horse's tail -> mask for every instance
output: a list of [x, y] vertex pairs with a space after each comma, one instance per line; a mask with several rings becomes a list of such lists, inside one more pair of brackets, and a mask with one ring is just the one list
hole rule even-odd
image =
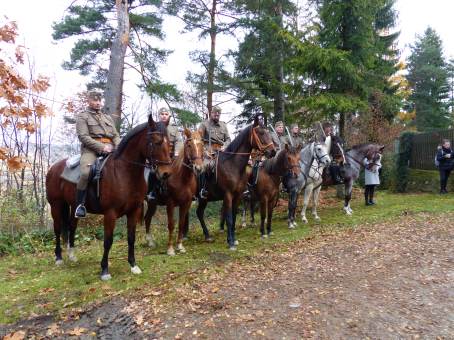
[[62, 206], [61, 217], [62, 224], [61, 225], [61, 236], [63, 239], [64, 244], [69, 242], [69, 237], [70, 219], [70, 215], [71, 211], [70, 206], [68, 203], [64, 202]]

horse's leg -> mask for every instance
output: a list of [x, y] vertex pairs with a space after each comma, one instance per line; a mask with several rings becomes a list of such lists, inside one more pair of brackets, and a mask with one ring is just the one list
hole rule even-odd
[[265, 225], [264, 227], [266, 216], [266, 210], [268, 202], [267, 197], [262, 197], [260, 200], [260, 227], [261, 237], [263, 238], [267, 238], [268, 236], [265, 232]]
[[225, 223], [225, 219], [224, 206], [221, 207], [220, 216], [220, 231], [224, 232]]
[[317, 207], [318, 203], [319, 195], [321, 188], [320, 184], [312, 193], [313, 197], [313, 202], [312, 213], [316, 221], [320, 221], [321, 220], [317, 213]]
[[77, 262], [77, 258], [75, 254], [75, 235], [78, 221], [75, 217], [73, 213], [70, 217], [69, 224], [69, 233], [68, 252], [68, 256], [69, 260], [73, 262]]
[[184, 241], [188, 240], [189, 226], [189, 211], [188, 211], [185, 217], [184, 227], [183, 232], [183, 236], [182, 240]]
[[295, 217], [296, 204], [298, 196], [297, 191], [295, 190], [291, 190], [289, 195], [288, 206], [288, 228], [292, 229], [296, 227], [296, 224], [294, 223]]
[[255, 226], [255, 217], [254, 219], [255, 208], [256, 202], [251, 198], [251, 199], [249, 203], [250, 215], [251, 224], [254, 228]]
[[127, 236], [128, 242], [128, 261], [130, 265], [132, 274], [141, 274], [142, 272], [140, 268], [136, 265], [134, 248], [135, 246], [136, 230], [136, 226], [139, 219], [140, 219], [142, 206], [127, 215], [127, 226], [128, 238]]
[[151, 221], [157, 209], [157, 204], [152, 202], [148, 201], [146, 214], [145, 215], [144, 219], [146, 231], [146, 240], [147, 242], [149, 247], [154, 248], [156, 247], [156, 242], [154, 239], [150, 229], [151, 223]]
[[224, 196], [224, 202], [223, 200], [225, 218], [227, 225], [227, 240], [229, 247], [230, 250], [236, 250], [235, 243], [235, 235], [233, 225], [232, 201], [232, 195], [230, 192], [226, 192]]
[[183, 235], [186, 228], [186, 222], [188, 221], [188, 217], [189, 211], [191, 205], [191, 201], [189, 201], [189, 204], [184, 204], [180, 205], [179, 210], [179, 223], [178, 230], [177, 247], [177, 251], [182, 252], [180, 253], [185, 253], [186, 251], [183, 245]]
[[209, 232], [204, 220], [204, 212], [208, 202], [206, 201], [208, 200], [199, 200], [199, 203], [196, 212], [198, 218], [204, 233], [205, 239], [208, 242], [212, 240], [209, 234]]
[[[234, 197], [232, 204], [233, 229], [233, 233], [235, 236], [236, 226], [236, 220], [240, 202], [241, 200], [241, 195]], [[235, 238], [234, 244], [237, 246], [239, 243], [240, 242], [236, 239]]]
[[347, 215], [351, 215], [353, 212], [351, 208], [350, 207], [350, 203], [352, 192], [352, 187], [353, 181], [351, 180], [345, 182], [345, 198], [344, 207], [343, 209]]
[[277, 196], [276, 198], [269, 200], [267, 210], [267, 233], [268, 235], [272, 235], [273, 234], [272, 229], [272, 220], [273, 210], [277, 202]]
[[247, 209], [249, 201], [245, 197], [242, 201], [242, 227], [245, 228], [247, 227], [247, 223], [246, 219]]
[[169, 201], [167, 204], [167, 208], [168, 226], [168, 236], [167, 253], [170, 257], [175, 255], [175, 251], [173, 247], [173, 242], [174, 222], [174, 207], [173, 202]]
[[62, 224], [66, 222], [64, 222], [65, 207], [65, 203], [55, 203], [55, 202], [51, 204], [51, 213], [53, 220], [56, 247], [55, 248], [55, 264], [58, 265], [64, 264], [63, 263], [61, 244], [61, 234]]
[[113, 233], [115, 226], [116, 216], [114, 212], [107, 212], [104, 216], [104, 250], [102, 259], [101, 264], [101, 280], [105, 281], [111, 279], [111, 275], [109, 274], [108, 265], [108, 257], [113, 241]]
[[302, 220], [304, 223], [308, 223], [308, 221], [306, 217], [306, 210], [310, 201], [310, 198], [313, 188], [312, 184], [307, 184], [305, 189], [304, 192], [304, 200], [303, 207], [301, 212], [301, 216]]

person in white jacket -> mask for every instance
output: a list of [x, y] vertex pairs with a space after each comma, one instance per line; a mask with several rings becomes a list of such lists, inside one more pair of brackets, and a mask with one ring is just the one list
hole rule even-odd
[[374, 199], [374, 195], [375, 187], [380, 184], [379, 171], [381, 167], [381, 155], [379, 155], [379, 158], [375, 160], [370, 160], [366, 157], [363, 161], [365, 168], [365, 202], [366, 206], [375, 205]]

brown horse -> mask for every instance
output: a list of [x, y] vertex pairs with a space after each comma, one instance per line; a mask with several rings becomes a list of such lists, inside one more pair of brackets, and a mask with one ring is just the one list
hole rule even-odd
[[153, 241], [150, 231], [150, 226], [151, 220], [155, 213], [158, 205], [167, 205], [168, 228], [169, 232], [167, 254], [173, 256], [175, 252], [173, 244], [174, 219], [173, 215], [175, 207], [179, 207], [179, 225], [177, 243], [177, 250], [181, 252], [185, 252], [182, 242], [183, 240], [183, 232], [188, 221], [188, 214], [193, 198], [197, 191], [197, 174], [203, 170], [203, 141], [199, 132], [191, 132], [185, 128], [184, 133], [186, 138], [184, 144], [183, 150], [173, 162], [171, 168], [172, 176], [170, 176], [166, 182], [167, 191], [163, 194], [157, 193], [155, 200], [148, 200], [148, 208], [145, 217], [145, 222], [147, 237], [150, 246]]
[[[294, 177], [298, 177], [301, 171], [300, 160], [300, 155], [301, 147], [286, 146], [273, 158], [264, 161], [258, 173], [257, 179], [257, 183], [251, 187], [250, 194], [251, 194], [250, 203], [251, 222], [254, 223], [254, 207], [256, 202], [260, 202], [260, 208], [261, 222], [260, 227], [261, 237], [265, 238], [272, 234], [271, 226], [273, 210], [277, 203], [279, 196], [279, 189], [282, 178], [287, 176]], [[267, 224], [266, 233], [265, 232], [265, 219]]]
[[[104, 252], [101, 264], [101, 280], [107, 280], [111, 278], [108, 269], [108, 255], [113, 242], [113, 234], [116, 219], [124, 215], [127, 215], [128, 245], [128, 260], [133, 274], [140, 274], [142, 270], [136, 265], [134, 251], [136, 225], [141, 216], [143, 199], [147, 189], [143, 174], [145, 166], [155, 167], [160, 176], [167, 177], [170, 173], [170, 166], [169, 145], [166, 128], [162, 123], [155, 123], [150, 114], [148, 122], [137, 126], [125, 136], [112, 156], [108, 158], [104, 167], [100, 184], [100, 197], [98, 203], [93, 185], [89, 185], [86, 206], [88, 212], [104, 215]], [[76, 185], [60, 178], [65, 166], [65, 160], [61, 160], [53, 165], [48, 172], [46, 178], [47, 199], [51, 207], [56, 243], [55, 253], [56, 257], [56, 264], [62, 264], [60, 237], [63, 230], [65, 238], [69, 227], [69, 258], [74, 261], [74, 242], [77, 220], [74, 216], [76, 205]]]
[[209, 235], [204, 219], [204, 211], [209, 201], [216, 201], [223, 200], [223, 216], [227, 223], [227, 241], [230, 249], [235, 251], [237, 243], [235, 236], [235, 225], [238, 206], [245, 188], [247, 184], [248, 176], [246, 169], [251, 151], [255, 149], [266, 156], [271, 158], [275, 153], [274, 146], [270, 135], [264, 126], [260, 123], [258, 118], [255, 118], [254, 123], [242, 130], [238, 136], [231, 142], [225, 150], [219, 152], [214, 168], [214, 172], [207, 179], [207, 185], [208, 195], [206, 199], [199, 199], [199, 204], [197, 208], [197, 215], [203, 229], [206, 239]]

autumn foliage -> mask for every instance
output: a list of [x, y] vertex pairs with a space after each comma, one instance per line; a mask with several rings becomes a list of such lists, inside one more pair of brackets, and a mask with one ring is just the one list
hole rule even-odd
[[46, 92], [49, 87], [49, 81], [47, 77], [39, 76], [35, 79], [31, 76], [27, 81], [19, 72], [26, 62], [25, 49], [21, 46], [16, 44], [17, 32], [17, 26], [13, 21], [0, 26], [0, 126], [3, 138], [0, 148], [0, 161], [6, 161], [9, 170], [14, 171], [20, 170], [27, 165], [27, 160], [20, 147], [14, 141], [18, 139], [21, 134], [29, 135], [35, 133], [40, 126], [41, 119], [50, 113], [49, 109], [40, 99], [40, 94]]

